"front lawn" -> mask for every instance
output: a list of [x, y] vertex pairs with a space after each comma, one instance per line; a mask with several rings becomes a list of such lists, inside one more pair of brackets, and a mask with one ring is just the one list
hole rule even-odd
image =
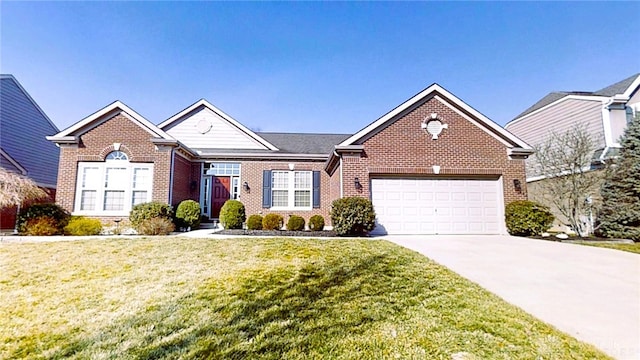
[[600, 247], [607, 248], [636, 253], [640, 254], [640, 242], [630, 243], [602, 242], [592, 242], [585, 241], [581, 242], [576, 242], [577, 244], [584, 245]]
[[29, 244], [0, 244], [0, 358], [58, 359], [62, 358], [95, 359], [449, 359], [453, 357], [466, 359], [603, 359], [608, 358], [596, 349], [556, 330], [455, 274], [418, 254], [385, 241], [357, 240], [247, 239], [219, 240], [167, 238], [98, 240]]

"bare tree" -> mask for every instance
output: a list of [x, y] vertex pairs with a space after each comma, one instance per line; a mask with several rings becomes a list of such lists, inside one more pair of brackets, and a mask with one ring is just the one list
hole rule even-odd
[[597, 144], [582, 124], [576, 124], [565, 133], [552, 132], [546, 141], [534, 147], [535, 156], [528, 164], [530, 174], [536, 174], [543, 179], [536, 182], [542, 196], [537, 201], [544, 203], [557, 211], [565, 218], [572, 230], [582, 236], [587, 236], [592, 230], [592, 215], [593, 199], [597, 196], [599, 187], [602, 181], [602, 172], [592, 170], [592, 160]]
[[28, 200], [35, 200], [47, 197], [47, 193], [36, 185], [31, 179], [9, 171], [0, 167], [0, 208], [15, 206], [18, 206]]

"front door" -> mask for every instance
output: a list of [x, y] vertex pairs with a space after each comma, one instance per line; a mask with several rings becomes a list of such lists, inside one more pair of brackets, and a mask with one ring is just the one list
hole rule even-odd
[[230, 199], [230, 177], [213, 177], [212, 186], [212, 198], [211, 202], [212, 206], [211, 217], [214, 218], [219, 218], [221, 208], [226, 201]]

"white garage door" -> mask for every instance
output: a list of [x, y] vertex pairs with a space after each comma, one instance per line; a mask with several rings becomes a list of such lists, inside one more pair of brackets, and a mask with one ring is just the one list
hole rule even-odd
[[372, 201], [377, 215], [378, 223], [373, 233], [380, 234], [495, 234], [501, 233], [503, 228], [502, 193], [499, 179], [411, 179], [381, 178], [372, 180]]

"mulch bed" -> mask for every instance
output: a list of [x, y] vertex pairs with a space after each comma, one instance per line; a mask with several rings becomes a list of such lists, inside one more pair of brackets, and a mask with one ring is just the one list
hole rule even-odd
[[265, 236], [282, 237], [286, 236], [309, 237], [337, 237], [338, 235], [333, 231], [328, 230], [320, 231], [299, 231], [277, 230], [254, 230], [232, 229], [227, 229], [216, 232], [216, 234], [229, 235], [236, 235], [259, 236]]

